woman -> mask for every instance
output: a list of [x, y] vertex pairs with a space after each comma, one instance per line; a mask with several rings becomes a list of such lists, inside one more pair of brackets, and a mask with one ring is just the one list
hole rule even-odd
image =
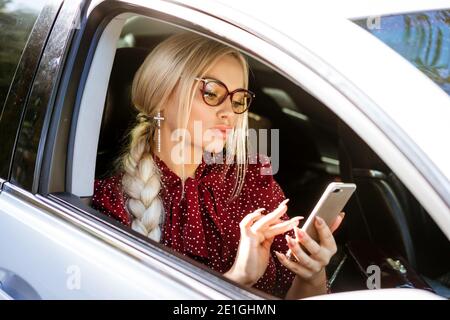
[[[244, 57], [237, 51], [225, 45], [191, 33], [185, 33], [172, 36], [159, 44], [147, 57], [135, 75], [132, 86], [132, 102], [139, 112], [136, 124], [130, 132], [130, 142], [119, 162], [118, 172], [105, 180], [96, 180], [93, 201], [93, 207], [141, 233], [207, 265], [230, 279], [247, 286], [252, 286], [282, 298], [298, 298], [326, 292], [325, 267], [336, 250], [336, 244], [329, 228], [318, 219], [317, 226], [322, 241], [318, 244], [296, 228], [301, 217], [289, 218], [286, 213], [287, 203], [282, 190], [273, 178], [269, 161], [265, 158], [246, 154], [247, 111], [254, 96], [248, 89], [248, 66]], [[290, 248], [294, 257], [289, 259], [283, 254]], [[331, 230], [336, 229], [344, 216], [340, 216]], [[311, 254], [301, 250], [300, 242]]]

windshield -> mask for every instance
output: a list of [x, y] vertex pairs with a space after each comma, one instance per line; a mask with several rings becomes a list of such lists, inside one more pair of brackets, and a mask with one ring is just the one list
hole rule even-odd
[[450, 10], [438, 10], [432, 11], [372, 17], [365, 19], [352, 20], [357, 24], [372, 34], [401, 55], [436, 83], [450, 96]]

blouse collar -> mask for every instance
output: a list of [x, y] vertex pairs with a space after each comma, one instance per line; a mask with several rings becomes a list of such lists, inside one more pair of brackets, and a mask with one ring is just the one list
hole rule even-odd
[[[166, 165], [166, 163], [155, 154], [153, 156], [154, 160], [160, 171], [161, 181], [166, 188], [175, 184], [181, 184], [181, 178]], [[206, 174], [205, 168], [208, 166], [203, 156], [202, 160], [198, 167], [196, 168], [193, 180], [200, 180], [202, 176]], [[192, 178], [189, 177], [185, 180], [192, 179]]]

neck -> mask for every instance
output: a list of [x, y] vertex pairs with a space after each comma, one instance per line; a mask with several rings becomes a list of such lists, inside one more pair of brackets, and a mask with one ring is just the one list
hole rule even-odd
[[[155, 150], [154, 152], [168, 167], [172, 171], [179, 177], [184, 180], [189, 177], [193, 178], [196, 170], [202, 159], [202, 151], [200, 148], [196, 147], [189, 143], [184, 146], [184, 159], [181, 158], [180, 154], [182, 142], [172, 141], [170, 137], [171, 133], [165, 126], [161, 126], [161, 151]], [[183, 165], [184, 167], [184, 179], [183, 176]], [[192, 156], [196, 154], [196, 157]]]

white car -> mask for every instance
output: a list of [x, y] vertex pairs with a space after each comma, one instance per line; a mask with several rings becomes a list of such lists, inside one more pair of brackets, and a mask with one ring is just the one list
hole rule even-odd
[[296, 1], [200, 1], [188, 0], [60, 1], [15, 1], [0, 3], [0, 17], [4, 23], [1, 32], [0, 125], [0, 299], [277, 299], [263, 292], [239, 286], [206, 267], [140, 235], [90, 207], [95, 178], [104, 177], [117, 154], [129, 121], [134, 116], [129, 99], [129, 88], [133, 74], [153, 46], [172, 33], [190, 30], [238, 48], [248, 57], [252, 72], [249, 86], [257, 95], [249, 114], [252, 128], [279, 129], [279, 167], [275, 178], [291, 200], [289, 215], [308, 214], [329, 181], [354, 182], [359, 187], [345, 209], [347, 214], [343, 225], [335, 235], [340, 249], [326, 270], [333, 293], [311, 298], [340, 299], [438, 299], [450, 297], [450, 61], [450, 1], [318, 1], [302, 4]]

